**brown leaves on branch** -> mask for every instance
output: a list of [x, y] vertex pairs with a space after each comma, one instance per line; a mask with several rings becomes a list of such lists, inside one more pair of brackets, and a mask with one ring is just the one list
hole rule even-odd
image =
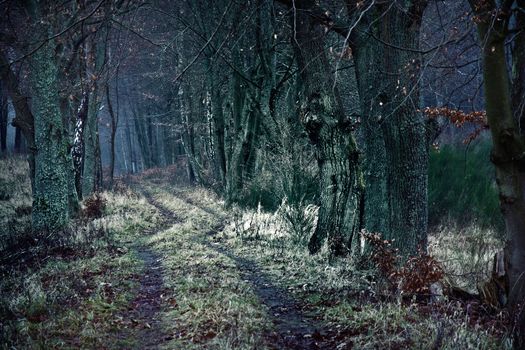
[[477, 126], [475, 130], [466, 137], [463, 141], [464, 145], [470, 143], [480, 135], [482, 131], [488, 130], [489, 128], [485, 111], [475, 111], [467, 113], [460, 110], [448, 108], [448, 107], [427, 107], [421, 112], [430, 119], [436, 119], [439, 117], [444, 117], [454, 124], [455, 127], [460, 128], [469, 123]]
[[400, 257], [397, 253], [397, 249], [393, 248], [391, 241], [382, 239], [379, 234], [362, 231], [361, 236], [369, 243], [372, 250], [371, 254], [371, 258], [380, 272], [391, 284], [395, 288], [402, 294], [430, 294], [430, 286], [434, 283], [440, 281], [444, 276], [444, 271], [440, 264], [432, 257], [422, 250], [418, 251], [417, 255], [410, 257], [402, 266], [400, 263]]

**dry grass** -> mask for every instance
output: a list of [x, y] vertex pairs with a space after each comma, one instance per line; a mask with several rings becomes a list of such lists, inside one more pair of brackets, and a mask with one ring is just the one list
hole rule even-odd
[[494, 255], [499, 250], [503, 249], [504, 243], [497, 238], [497, 234], [493, 231], [489, 229], [485, 229], [475, 226], [460, 229], [451, 223], [450, 225], [440, 227], [429, 236], [429, 251], [437, 260], [441, 262], [450, 281], [459, 287], [464, 289], [470, 292], [475, 293], [478, 284], [487, 280], [490, 276]]
[[[269, 281], [299, 302], [303, 314], [321, 327], [326, 337], [336, 334], [333, 348], [384, 349], [503, 349], [511, 347], [505, 335], [504, 318], [496, 311], [486, 310], [475, 304], [444, 298], [429, 303], [428, 298], [403, 299], [390, 291], [374, 270], [361, 270], [352, 258], [330, 261], [326, 248], [313, 257], [308, 254], [305, 244], [315, 222], [316, 207], [301, 205], [292, 208], [285, 203], [274, 213], [236, 208], [227, 212], [221, 199], [205, 189], [166, 185], [173, 174], [165, 171], [152, 171], [133, 180], [146, 197], [122, 184], [115, 191], [101, 194], [107, 203], [102, 217], [77, 225], [68, 240], [70, 246], [78, 249], [58, 252], [47, 257], [38, 264], [12, 271], [0, 280], [0, 348], [141, 348], [140, 332], [129, 331], [124, 338], [121, 331], [131, 323], [123, 318], [140, 288], [139, 278], [145, 267], [137, 252], [139, 246], [146, 247], [158, 256], [163, 278], [159, 312], [154, 316], [160, 321], [163, 338], [158, 340], [158, 347], [168, 349], [264, 349], [270, 347], [267, 336], [274, 328], [271, 318], [278, 318], [263, 304], [253, 285], [239, 269], [235, 256], [254, 262]], [[436, 232], [430, 239], [430, 251], [444, 266], [454, 282], [472, 291], [483, 276], [492, 254], [501, 244], [489, 232], [473, 229], [459, 232], [449, 227]], [[18, 198], [16, 203], [22, 203], [27, 193]], [[225, 230], [216, 233], [222, 222]], [[220, 247], [232, 253], [227, 255]]]
[[167, 349], [265, 349], [262, 335], [269, 327], [265, 309], [259, 302], [248, 282], [243, 280], [234, 262], [229, 258], [213, 249], [213, 246], [207, 244], [209, 231], [220, 225], [226, 216], [221, 202], [211, 193], [203, 189], [185, 188], [175, 190], [158, 186], [146, 186], [147, 191], [159, 205], [175, 213], [177, 222], [167, 229], [148, 238], [145, 242], [163, 256], [164, 280], [166, 295], [169, 305], [161, 316], [166, 326], [169, 341], [161, 346]]
[[[115, 336], [121, 325], [118, 315], [127, 309], [130, 301], [135, 297], [139, 284], [137, 278], [141, 273], [143, 266], [131, 244], [142, 235], [144, 231], [156, 226], [161, 218], [152, 206], [129, 189], [122, 193], [101, 193], [107, 204], [102, 217], [91, 220], [80, 220], [73, 222], [70, 229], [63, 233], [60, 246], [37, 256], [30, 263], [21, 261], [3, 269], [0, 281], [0, 349], [23, 348], [31, 349], [42, 348], [76, 348], [91, 349], [132, 347], [136, 339], [121, 339]], [[12, 220], [14, 209], [22, 203], [30, 203], [30, 195], [25, 162], [20, 159], [2, 159], [3, 164], [8, 163], [12, 172], [17, 174], [17, 185], [9, 185], [13, 192], [7, 210], [4, 206], [0, 220]]]
[[[342, 349], [351, 345], [361, 349], [432, 348], [438, 345], [440, 349], [498, 349], [511, 348], [510, 340], [506, 337], [505, 316], [498, 312], [478, 305], [445, 299], [433, 303], [423, 300], [403, 300], [387, 290], [375, 271], [364, 271], [356, 268], [356, 262], [349, 257], [331, 263], [326, 249], [316, 256], [310, 256], [304, 244], [299, 244], [280, 208], [276, 213], [243, 212], [233, 219], [221, 235], [237, 254], [255, 260], [279, 284], [304, 301], [312, 314], [325, 322], [328, 328], [345, 330], [348, 336], [340, 345]], [[477, 282], [485, 277], [494, 252], [501, 247], [501, 243], [489, 232], [473, 228], [469, 230], [457, 232], [450, 228], [431, 235], [430, 253], [444, 263], [445, 271], [451, 280], [469, 290], [475, 291]]]

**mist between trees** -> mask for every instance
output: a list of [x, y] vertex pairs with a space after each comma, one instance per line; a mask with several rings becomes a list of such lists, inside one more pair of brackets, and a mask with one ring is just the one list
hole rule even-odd
[[115, 177], [167, 166], [185, 170], [187, 182], [210, 188], [224, 198], [227, 206], [239, 205], [274, 210], [285, 200], [292, 206], [318, 205], [318, 218], [307, 247], [312, 255], [327, 244], [333, 258], [360, 253], [361, 232], [379, 233], [405, 258], [427, 249], [428, 231], [449, 223], [490, 227], [506, 242], [505, 263], [509, 286], [507, 305], [515, 312], [517, 349], [524, 346], [525, 246], [525, 5], [522, 0], [427, 0], [358, 0], [325, 1], [303, 0], [129, 1], [80, 1], [71, 2], [1, 1], [0, 46], [1, 111], [0, 132], [2, 153], [27, 153], [32, 187], [32, 230], [39, 232], [60, 232], [78, 212], [80, 200], [113, 185]]

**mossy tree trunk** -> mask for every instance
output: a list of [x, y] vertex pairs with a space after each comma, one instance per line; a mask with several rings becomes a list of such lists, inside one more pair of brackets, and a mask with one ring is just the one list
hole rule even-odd
[[[106, 99], [108, 108], [108, 112], [110, 116], [111, 120], [110, 146], [110, 154], [109, 177], [109, 186], [111, 187], [113, 183], [114, 176], [115, 162], [115, 154], [116, 138], [118, 123], [118, 114], [119, 112], [117, 108], [116, 114], [114, 108], [113, 110], [113, 105], [111, 101], [110, 91], [110, 87], [109, 82], [106, 86]], [[116, 93], [116, 97], [118, 100], [118, 73], [117, 75], [116, 82], [117, 86]]]
[[82, 196], [85, 198], [97, 190], [97, 159], [98, 137], [98, 113], [101, 103], [97, 85], [96, 83], [90, 95], [88, 105], [87, 118], [85, 123], [84, 138], [84, 152], [82, 178]]
[[[242, 79], [238, 73], [233, 73], [230, 99], [231, 103], [230, 111], [231, 113], [231, 124], [228, 140], [227, 164], [226, 189], [226, 200], [229, 205], [236, 201], [242, 188], [242, 170], [240, 162], [241, 160], [240, 156], [241, 135], [243, 135], [243, 114], [245, 110], [245, 103], [247, 91], [246, 84]], [[233, 62], [236, 67], [244, 67], [238, 53], [233, 53]]]
[[187, 159], [187, 172], [190, 183], [202, 184], [201, 167], [196, 154], [195, 139], [195, 134], [193, 117], [192, 98], [190, 91], [190, 86], [181, 83], [178, 91], [180, 114], [181, 121], [183, 130], [181, 140]]
[[[510, 14], [513, 1], [505, 2], [499, 7], [495, 1], [486, 1], [470, 0], [471, 6], [478, 18], [478, 29], [480, 40], [483, 44], [482, 49], [485, 102], [488, 123], [492, 134], [493, 144], [491, 159], [496, 169], [496, 178], [499, 190], [500, 204], [506, 227], [507, 241], [505, 251], [508, 262], [509, 293], [508, 300], [508, 308], [514, 320], [514, 348], [519, 349], [525, 348], [525, 187], [525, 138], [520, 129], [522, 114], [514, 113], [513, 108], [512, 95], [517, 93], [522, 86], [523, 80], [515, 81], [511, 85], [505, 49], [506, 41], [511, 34], [509, 30]], [[525, 51], [514, 51], [513, 63], [522, 69], [525, 57]], [[523, 42], [516, 42], [517, 47], [523, 47]], [[516, 77], [520, 77], [522, 73], [516, 72]], [[524, 21], [522, 16], [519, 21]]]
[[316, 4], [313, 0], [296, 2], [292, 12], [293, 36], [292, 41], [295, 50], [303, 88], [302, 93], [301, 120], [312, 142], [316, 147], [320, 176], [320, 205], [318, 223], [309, 243], [310, 253], [318, 252], [327, 236], [331, 253], [336, 256], [346, 254], [356, 233], [360, 228], [362, 183], [358, 149], [352, 131], [355, 122], [345, 116], [339, 94], [333, 80], [333, 76], [325, 51], [323, 38], [325, 34], [323, 28], [315, 23], [310, 13]]
[[87, 119], [85, 120], [83, 133], [84, 149], [82, 177], [82, 196], [86, 197], [100, 189], [102, 180], [100, 151], [98, 123], [99, 115], [99, 111], [102, 103], [101, 98], [102, 94], [101, 89], [103, 70], [106, 63], [107, 35], [108, 27], [102, 26], [98, 35], [93, 37], [90, 47], [87, 50], [87, 54], [90, 58], [86, 59], [87, 68], [87, 74], [91, 79], [88, 103], [87, 106]]
[[[227, 155], [227, 162], [226, 193], [227, 203], [232, 203], [241, 199], [241, 192], [246, 185], [253, 177], [257, 164], [258, 148], [263, 120], [270, 117], [271, 111], [271, 94], [275, 86], [276, 69], [275, 64], [275, 53], [272, 47], [272, 43], [274, 39], [273, 12], [270, 2], [259, 0], [257, 4], [257, 25], [254, 39], [256, 52], [256, 57], [243, 57], [237, 52], [233, 54], [233, 63], [238, 71], [233, 73], [231, 93], [231, 124], [229, 136], [227, 141], [230, 151]], [[251, 42], [244, 41], [245, 52], [251, 50]], [[242, 13], [240, 7], [236, 15], [240, 17]], [[246, 71], [247, 76], [243, 76], [240, 72]], [[246, 67], [257, 67], [250, 69]]]
[[216, 177], [219, 183], [219, 187], [223, 189], [225, 187], [226, 179], [226, 162], [225, 139], [225, 122], [223, 104], [223, 94], [221, 94], [219, 67], [214, 66], [214, 64], [208, 57], [207, 62], [208, 63], [209, 79], [208, 84], [211, 91], [210, 95], [211, 101], [211, 115], [213, 127], [213, 143], [215, 159], [214, 167], [216, 172]]
[[36, 150], [35, 161], [35, 172], [32, 221], [33, 230], [37, 232], [53, 232], [63, 229], [67, 226], [69, 218], [68, 165], [68, 157], [62, 117], [58, 103], [59, 101], [57, 79], [57, 69], [54, 56], [54, 48], [53, 41], [49, 41], [34, 53], [31, 59], [32, 65], [31, 79], [33, 96], [32, 101], [34, 116], [34, 129]]
[[[421, 56], [419, 52], [419, 36], [422, 13], [426, 5], [426, 1], [414, 0], [401, 2], [393, 6], [389, 4], [376, 4], [364, 15], [352, 39], [354, 47], [356, 70], [361, 107], [365, 145], [364, 158], [364, 169], [366, 185], [364, 211], [364, 226], [368, 231], [381, 233], [385, 239], [394, 240], [393, 245], [405, 256], [416, 254], [418, 246], [426, 250], [428, 212], [427, 208], [428, 166], [428, 152], [427, 127], [423, 116], [419, 111], [419, 84], [421, 64]], [[350, 7], [350, 13], [356, 10]]]

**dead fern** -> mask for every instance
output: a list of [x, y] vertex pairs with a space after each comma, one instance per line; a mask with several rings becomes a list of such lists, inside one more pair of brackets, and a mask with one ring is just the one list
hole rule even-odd
[[411, 257], [402, 265], [401, 258], [398, 254], [398, 250], [392, 247], [392, 242], [381, 238], [380, 234], [362, 231], [361, 235], [369, 244], [371, 248], [371, 259], [381, 274], [391, 285], [393, 289], [402, 294], [429, 294], [429, 289], [432, 284], [441, 280], [444, 276], [444, 271], [440, 264], [431, 256], [420, 248], [417, 255]]
[[89, 220], [99, 218], [103, 216], [107, 203], [107, 201], [100, 193], [96, 192], [91, 196], [85, 199], [83, 204], [84, 204], [80, 214], [80, 217], [85, 220]]

